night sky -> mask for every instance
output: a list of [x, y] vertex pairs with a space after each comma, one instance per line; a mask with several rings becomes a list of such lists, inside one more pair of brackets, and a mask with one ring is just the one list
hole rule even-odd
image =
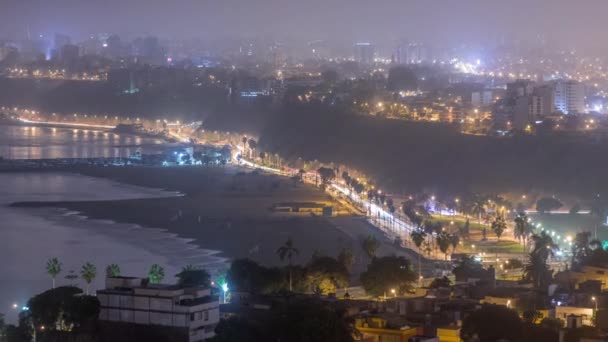
[[384, 45], [405, 38], [440, 44], [447, 42], [470, 43], [489, 43], [503, 39], [512, 40], [521, 39], [534, 40], [538, 35], [561, 44], [583, 47], [598, 47], [603, 45], [604, 32], [608, 31], [608, 22], [602, 18], [608, 11], [608, 0], [512, 0], [504, 1], [482, 0], [299, 0], [53, 0], [0, 0], [0, 37], [12, 39], [16, 35], [25, 36], [28, 24], [32, 33], [48, 33], [61, 32], [78, 38], [93, 33], [115, 33], [131, 36], [149, 34], [170, 38], [248, 37], [259, 36], [278, 38], [324, 39], [348, 41], [370, 40]]

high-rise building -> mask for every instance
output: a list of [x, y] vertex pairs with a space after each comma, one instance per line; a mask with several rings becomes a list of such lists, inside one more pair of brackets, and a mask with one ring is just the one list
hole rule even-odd
[[530, 80], [518, 80], [507, 84], [507, 97], [513, 99], [518, 97], [530, 95], [534, 89], [533, 84]]
[[398, 47], [395, 56], [395, 61], [400, 64], [417, 64], [426, 62], [430, 60], [430, 55], [428, 47], [422, 44], [416, 43], [411, 43], [409, 44], [404, 44]]
[[368, 42], [359, 42], [354, 45], [354, 57], [357, 62], [364, 64], [371, 64], [374, 62], [375, 52], [375, 46]]
[[493, 101], [493, 95], [492, 90], [483, 90], [481, 91], [476, 91], [471, 93], [471, 105], [476, 108], [490, 105]]
[[219, 307], [219, 298], [210, 288], [200, 287], [190, 287], [178, 285], [149, 284], [148, 280], [130, 277], [108, 277], [106, 281], [106, 289], [97, 291], [97, 295], [100, 305], [99, 320], [109, 324], [149, 326], [161, 326], [174, 332], [177, 341], [192, 342], [207, 341], [215, 336], [214, 330], [220, 320]]
[[549, 85], [542, 85], [534, 88], [532, 92], [531, 101], [531, 106], [530, 108], [532, 117], [537, 120], [552, 114], [555, 110], [554, 101], [555, 103], [554, 94], [554, 89]]
[[67, 44], [62, 46], [60, 52], [60, 56], [62, 64], [66, 66], [71, 68], [75, 66], [75, 65], [78, 61], [79, 55], [79, 47], [76, 45], [71, 44]]
[[515, 100], [515, 104], [513, 108], [513, 128], [520, 130], [525, 129], [527, 125], [531, 123], [533, 120], [530, 109], [531, 105], [530, 103], [531, 99], [531, 96], [520, 96]]
[[126, 54], [124, 50], [123, 45], [119, 36], [114, 34], [114, 35], [109, 36], [106, 42], [105, 48], [107, 52], [107, 55], [112, 58], [122, 57]]
[[557, 110], [565, 114], [585, 113], [585, 100], [584, 85], [580, 82], [569, 80], [559, 80], [554, 83], [554, 89], [555, 99], [554, 101], [556, 110]]
[[71, 44], [71, 39], [69, 36], [57, 33], [56, 33], [54, 37], [54, 48], [57, 50], [59, 50], [65, 45]]

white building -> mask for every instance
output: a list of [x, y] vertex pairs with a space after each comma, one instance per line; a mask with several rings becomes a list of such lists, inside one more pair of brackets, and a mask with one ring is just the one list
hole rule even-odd
[[584, 86], [581, 82], [561, 80], [554, 83], [555, 94], [555, 109], [565, 114], [585, 113], [585, 99]]
[[482, 90], [484, 91], [480, 91], [472, 92], [471, 97], [471, 103], [473, 107], [478, 107], [487, 106], [493, 103], [493, 95], [492, 90]]
[[147, 284], [147, 279], [128, 277], [115, 277], [106, 279], [106, 289], [97, 291], [97, 296], [100, 302], [100, 311], [99, 320], [105, 321], [170, 327], [186, 333], [189, 337], [186, 341], [191, 342], [205, 341], [215, 336], [214, 330], [220, 319], [219, 308], [219, 297], [212, 295], [211, 288], [187, 288], [177, 285]]
[[354, 45], [354, 59], [358, 62], [364, 64], [371, 64], [374, 62], [375, 54], [375, 46], [368, 42], [359, 42]]

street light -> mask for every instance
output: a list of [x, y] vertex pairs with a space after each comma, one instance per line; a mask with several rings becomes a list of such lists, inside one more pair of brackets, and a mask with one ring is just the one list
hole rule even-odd
[[595, 296], [592, 296], [591, 299], [594, 303], [595, 309], [596, 313], [598, 309], [597, 305], [597, 301]]
[[223, 295], [223, 302], [225, 305], [226, 301], [226, 294], [228, 290], [228, 286], [227, 283], [225, 283], [222, 285]]
[[396, 296], [396, 292], [394, 288], [392, 290], [391, 288], [391, 292], [395, 298]]

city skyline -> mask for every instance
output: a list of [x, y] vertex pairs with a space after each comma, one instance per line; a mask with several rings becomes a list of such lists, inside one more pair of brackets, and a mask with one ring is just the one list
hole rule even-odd
[[5, 0], [5, 8], [0, 15], [0, 38], [23, 39], [28, 35], [62, 33], [80, 40], [92, 34], [106, 33], [127, 36], [153, 35], [162, 37], [185, 39], [189, 38], [220, 39], [228, 37], [266, 37], [278, 40], [305, 40], [324, 39], [329, 41], [348, 43], [359, 41], [372, 41], [378, 45], [390, 48], [403, 39], [422, 41], [431, 44], [496, 44], [515, 41], [536, 42], [546, 41], [564, 48], [575, 47], [595, 51], [604, 49], [601, 45], [601, 33], [607, 26], [600, 15], [608, 9], [608, 3], [592, 0], [581, 6], [569, 1], [556, 1], [540, 0], [531, 2], [520, 0], [502, 3], [473, 0], [456, 2], [435, 1], [397, 1], [387, 0], [374, 3], [338, 0], [327, 3], [315, 0], [309, 2], [264, 0], [253, 2], [234, 0], [220, 2], [183, 0], [168, 2], [135, 0], [124, 2], [112, 0], [100, 3], [60, 0], [50, 3], [39, 1], [24, 2]]

